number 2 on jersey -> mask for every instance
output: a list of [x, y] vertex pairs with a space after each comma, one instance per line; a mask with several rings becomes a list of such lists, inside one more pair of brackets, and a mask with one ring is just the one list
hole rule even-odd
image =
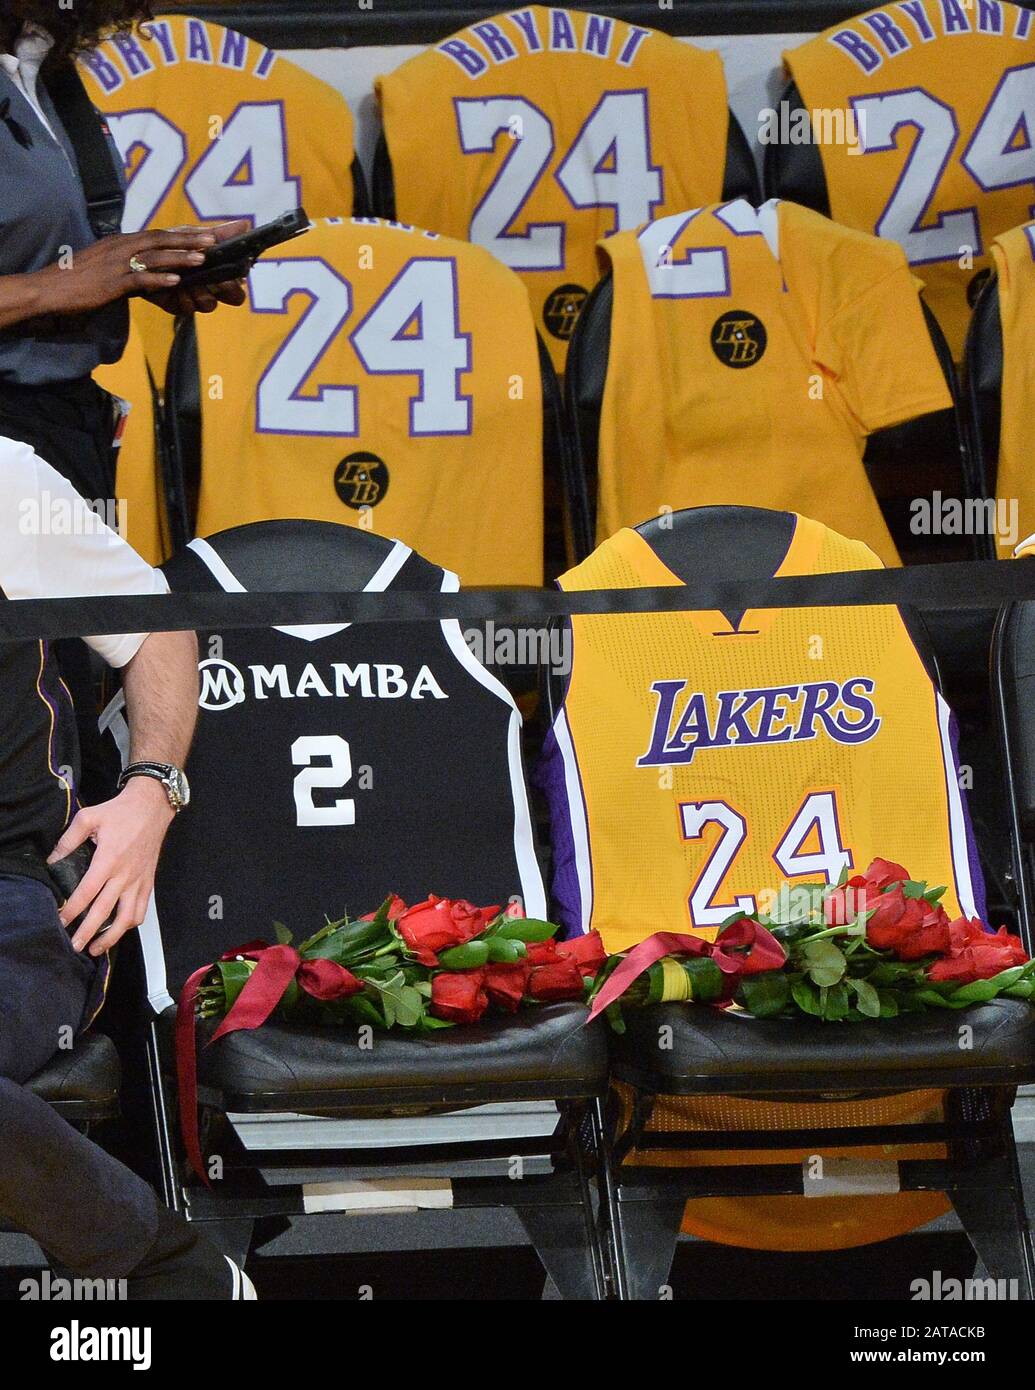
[[[745, 817], [723, 800], [680, 803], [679, 810], [682, 835], [685, 840], [703, 840], [706, 828], [718, 825], [720, 832], [689, 894], [688, 905], [692, 928], [716, 928], [737, 910], [751, 916], [758, 909], [755, 896], [738, 894], [731, 900], [721, 890], [749, 833]], [[836, 795], [831, 791], [809, 793], [795, 813], [770, 856], [785, 878], [819, 874], [829, 883], [837, 882], [843, 869], [851, 866], [851, 856], [841, 843]], [[804, 848], [814, 831], [817, 848], [811, 851]]]

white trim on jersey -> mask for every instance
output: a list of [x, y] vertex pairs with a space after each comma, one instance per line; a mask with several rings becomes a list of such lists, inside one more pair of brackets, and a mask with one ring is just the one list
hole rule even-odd
[[[206, 566], [225, 592], [246, 592], [245, 588], [211, 544], [203, 538], [195, 538], [187, 545]], [[389, 553], [363, 588], [363, 592], [382, 592], [386, 590], [413, 553], [411, 548], [396, 539]], [[317, 641], [345, 630], [351, 625], [345, 623], [279, 627], [273, 630], [307, 641]]]
[[590, 855], [588, 821], [577, 759], [563, 705], [554, 722], [553, 729], [564, 767], [566, 796], [569, 810], [569, 822], [575, 854], [575, 865], [579, 888], [582, 933], [588, 932], [592, 915], [593, 901], [592, 863]]
[[951, 852], [958, 900], [963, 913], [970, 918], [978, 916], [971, 873], [970, 847], [966, 817], [953, 748], [950, 725], [952, 711], [937, 689], [935, 693], [947, 793]]
[[[541, 919], [547, 916], [547, 902], [545, 888], [535, 851], [528, 797], [521, 752], [521, 715], [511, 694], [503, 684], [477, 660], [464, 639], [458, 619], [447, 619], [440, 622], [442, 635], [457, 661], [479, 684], [503, 701], [511, 711], [508, 733], [508, 760], [514, 811], [514, 847], [521, 880], [520, 887], [523, 905], [527, 916]], [[458, 592], [460, 587], [458, 575], [444, 570], [440, 592]]]

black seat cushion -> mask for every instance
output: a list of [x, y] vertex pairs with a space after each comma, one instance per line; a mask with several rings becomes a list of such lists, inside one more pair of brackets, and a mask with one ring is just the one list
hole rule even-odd
[[[399, 1032], [377, 1033], [372, 1047], [359, 1047], [356, 1031], [268, 1023], [256, 1030], [236, 1032], [205, 1048], [204, 1044], [216, 1026], [211, 1020], [198, 1025], [199, 1088], [216, 1091], [230, 1111], [323, 1110], [339, 1113], [392, 1107], [476, 1104], [508, 1099], [569, 1099], [600, 1094], [606, 1085], [608, 1066], [606, 1037], [599, 1022], [585, 1027], [586, 1009], [581, 1004], [559, 1003], [521, 1010], [511, 1018], [496, 1017], [480, 1023], [411, 1037]], [[163, 1023], [171, 1023], [172, 1010], [163, 1015]]]
[[[1035, 1008], [1022, 1001], [998, 999], [960, 1012], [946, 1010], [863, 1023], [837, 1025], [809, 1019], [763, 1020], [706, 1007], [667, 1004], [625, 1012], [626, 1033], [612, 1036], [612, 1071], [616, 1077], [647, 1090], [676, 1095], [709, 1093], [764, 1094], [862, 1090], [895, 1091], [931, 1086], [1012, 1085], [1035, 1081]], [[972, 1028], [968, 1046], [961, 1046], [960, 1027]]]
[[60, 1051], [28, 1082], [28, 1088], [55, 1107], [59, 1112], [71, 1119], [102, 1119], [118, 1114], [118, 1095], [121, 1077], [120, 1063], [115, 1047], [108, 1037], [99, 1033], [88, 1033], [77, 1041], [74, 1048]]

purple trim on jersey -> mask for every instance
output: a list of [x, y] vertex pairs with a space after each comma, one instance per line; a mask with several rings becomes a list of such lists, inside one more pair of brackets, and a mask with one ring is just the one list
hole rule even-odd
[[[959, 735], [958, 722], [955, 714], [950, 707], [948, 723], [949, 739], [953, 765], [952, 772], [956, 775], [961, 805], [974, 902], [978, 916], [987, 927], [987, 905], [986, 892], [967, 796], [958, 779], [959, 762], [958, 741]], [[950, 775], [950, 770], [945, 768], [946, 778]], [[947, 796], [951, 794], [947, 784]]]
[[556, 917], [562, 928], [560, 940], [582, 935], [583, 908], [573, 831], [572, 808], [568, 795], [564, 759], [555, 733], [552, 727], [546, 734], [539, 760], [533, 772], [532, 782], [543, 792], [549, 808], [551, 841], [553, 852], [553, 873], [551, 891]]

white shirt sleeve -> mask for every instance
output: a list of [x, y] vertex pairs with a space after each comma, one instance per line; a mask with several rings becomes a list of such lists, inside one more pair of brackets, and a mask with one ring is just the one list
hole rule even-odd
[[[168, 592], [168, 584], [161, 572], [151, 567], [94, 511], [63, 476], [25, 444], [0, 437], [0, 589], [11, 600], [120, 595], [150, 595]], [[85, 641], [113, 667], [122, 667], [136, 655], [148, 634], [86, 636]]]

